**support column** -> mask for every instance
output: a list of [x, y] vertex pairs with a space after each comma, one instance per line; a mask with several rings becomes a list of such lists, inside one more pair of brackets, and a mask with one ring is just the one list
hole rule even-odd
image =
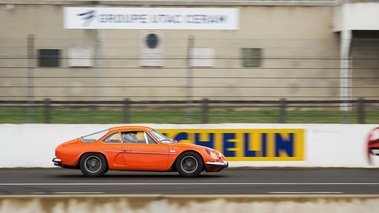
[[28, 106], [27, 111], [28, 123], [34, 123], [34, 70], [36, 57], [35, 56], [35, 38], [34, 34], [28, 34], [27, 39], [27, 98]]
[[351, 110], [351, 106], [350, 102], [351, 98], [351, 78], [350, 57], [351, 35], [351, 31], [349, 30], [345, 30], [341, 31], [341, 38], [340, 59], [340, 97], [343, 102], [341, 105], [341, 111], [349, 111]]
[[95, 80], [96, 88], [94, 92], [96, 97], [96, 101], [100, 101], [102, 100], [101, 83], [102, 81], [100, 77], [102, 76], [102, 72], [104, 71], [104, 46], [105, 36], [105, 32], [102, 30], [97, 29], [96, 31], [95, 29], [95, 36], [96, 42], [95, 51], [94, 56], [95, 54], [95, 62], [96, 76]]
[[350, 56], [350, 52], [352, 35], [352, 31], [347, 27], [348, 15], [345, 5], [342, 2], [341, 7], [341, 20], [340, 53], [340, 98], [343, 102], [340, 107], [340, 111], [351, 111], [351, 102], [350, 104], [351, 96], [351, 79]]

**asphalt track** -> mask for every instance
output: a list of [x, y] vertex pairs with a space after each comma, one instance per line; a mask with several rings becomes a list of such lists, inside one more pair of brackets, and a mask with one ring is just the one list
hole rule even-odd
[[83, 176], [79, 170], [74, 170], [58, 168], [8, 169], [2, 168], [0, 172], [0, 195], [28, 195], [73, 194], [165, 194], [169, 195], [176, 194], [180, 195], [203, 194], [243, 195], [266, 194], [292, 194], [379, 194], [379, 168], [373, 168], [281, 168], [243, 169], [229, 168], [218, 173], [202, 173], [198, 178], [182, 178], [176, 172], [165, 173], [143, 172], [127, 172], [111, 171], [99, 178], [88, 178]]

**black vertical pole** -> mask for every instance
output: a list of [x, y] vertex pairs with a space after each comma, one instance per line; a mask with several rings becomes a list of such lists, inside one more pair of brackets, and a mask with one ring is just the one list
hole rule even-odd
[[124, 123], [130, 123], [130, 101], [127, 97], [125, 100], [124, 98], [123, 114], [124, 112]]
[[51, 123], [51, 103], [50, 99], [45, 99], [44, 102], [44, 123]]
[[202, 122], [203, 124], [207, 124], [209, 121], [209, 106], [208, 99], [204, 98], [206, 99], [203, 99], [202, 104]]
[[360, 124], [364, 124], [365, 122], [365, 101], [363, 97], [360, 97], [358, 100], [358, 123]]
[[192, 54], [194, 46], [194, 36], [192, 35], [190, 35], [188, 39], [187, 65], [187, 122], [189, 123], [193, 123], [193, 111], [192, 107], [193, 103], [193, 87], [193, 73], [192, 64], [191, 64], [193, 59]]
[[285, 98], [283, 98], [280, 100], [280, 104], [279, 106], [280, 108], [279, 123], [287, 123], [286, 116], [286, 111], [287, 103]]
[[34, 35], [30, 34], [28, 34], [27, 39], [27, 97], [28, 107], [27, 111], [28, 123], [34, 123], [34, 62], [35, 59], [34, 54], [34, 41], [35, 43]]

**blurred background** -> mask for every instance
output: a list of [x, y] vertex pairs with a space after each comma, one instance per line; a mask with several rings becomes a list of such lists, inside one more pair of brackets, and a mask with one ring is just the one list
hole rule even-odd
[[[379, 105], [379, 34], [375, 25], [376, 16], [368, 13], [360, 24], [350, 17], [359, 17], [359, 13], [349, 14], [349, 8], [361, 7], [378, 8], [379, 2], [373, 1], [293, 0], [259, 0], [153, 1], [116, 1], [0, 0], [0, 21], [2, 29], [0, 33], [0, 123], [190, 123], [379, 123]], [[215, 30], [87, 29], [65, 29], [64, 10], [68, 7], [158, 8], [238, 8], [238, 30]]]

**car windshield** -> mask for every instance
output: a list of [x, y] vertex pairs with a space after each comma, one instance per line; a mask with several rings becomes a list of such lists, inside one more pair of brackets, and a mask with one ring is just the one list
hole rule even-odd
[[97, 141], [103, 136], [107, 133], [108, 133], [110, 129], [106, 129], [106, 130], [99, 131], [91, 134], [80, 137], [80, 140], [83, 142], [95, 142]]
[[159, 131], [153, 130], [151, 132], [157, 140], [161, 143], [170, 144], [171, 144], [176, 142], [174, 140], [169, 138], [161, 133], [157, 132]]

